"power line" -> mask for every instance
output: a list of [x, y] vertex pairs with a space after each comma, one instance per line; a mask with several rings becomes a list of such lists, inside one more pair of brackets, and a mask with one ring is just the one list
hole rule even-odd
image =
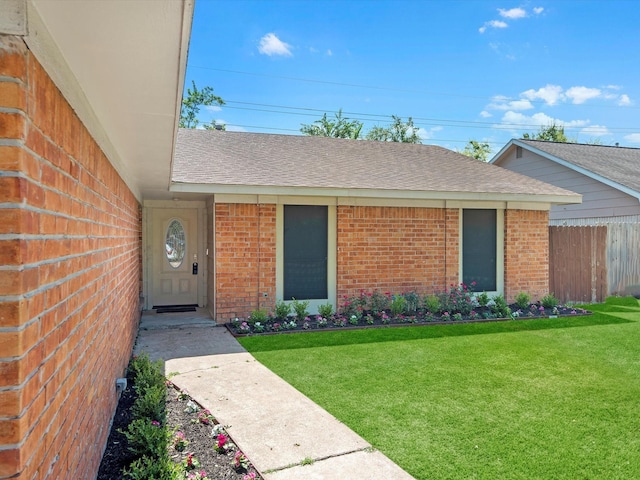
[[[506, 103], [510, 101], [524, 100], [519, 97], [500, 96], [497, 100], [497, 95], [492, 97], [468, 95], [411, 89], [407, 89], [394, 87], [386, 87], [371, 85], [305, 78], [262, 73], [250, 72], [235, 70], [193, 65], [189, 65], [188, 68], [230, 73], [241, 75], [271, 78], [309, 83], [364, 89], [420, 94], [421, 95], [444, 96], [448, 97], [476, 99], [483, 100], [487, 102], [499, 102]], [[569, 103], [564, 106], [579, 107], [619, 108], [621, 107], [617, 105], [613, 105], [586, 103]], [[532, 104], [536, 104], [543, 105], [547, 103], [543, 100], [527, 100]], [[636, 109], [640, 108], [628, 105], [623, 107]]]
[[[412, 117], [413, 121], [425, 125], [434, 126], [464, 128], [508, 130], [516, 130], [534, 128], [539, 128], [540, 124], [510, 124], [491, 122], [431, 118], [425, 117]], [[303, 107], [294, 107], [290, 106], [227, 100], [223, 108], [281, 114], [282, 115], [291, 115], [311, 117], [317, 118], [317, 113], [332, 113], [322, 109]], [[346, 115], [356, 115], [348, 118], [348, 120], [369, 121], [389, 121], [391, 115], [375, 114], [356, 112], [343, 111], [342, 113]], [[621, 133], [637, 131], [640, 128], [614, 127], [607, 127], [608, 131]], [[564, 126], [564, 130], [572, 132], [579, 132], [588, 126], [573, 127], [569, 126]], [[246, 106], [234, 106], [232, 105], [248, 105]], [[264, 108], [253, 108], [255, 107], [266, 107]], [[284, 110], [273, 110], [275, 109], [286, 109]]]

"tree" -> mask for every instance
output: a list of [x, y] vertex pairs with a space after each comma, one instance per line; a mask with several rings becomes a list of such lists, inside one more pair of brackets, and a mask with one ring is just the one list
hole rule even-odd
[[575, 143], [576, 139], [569, 139], [565, 134], [564, 126], [558, 125], [554, 122], [546, 127], [540, 127], [540, 130], [536, 133], [523, 133], [523, 139], [527, 139], [549, 141], [565, 143]]
[[361, 131], [363, 127], [363, 123], [356, 120], [351, 120], [342, 116], [342, 108], [335, 115], [335, 119], [328, 119], [326, 112], [322, 118], [313, 122], [313, 124], [302, 124], [300, 130], [304, 135], [338, 138], [359, 139], [361, 135]]
[[[213, 94], [213, 88], [209, 86], [205, 86], [202, 90], [198, 90], [194, 80], [192, 84], [193, 89], [187, 88], [187, 94], [182, 101], [179, 124], [179, 128], [196, 128], [200, 123], [197, 117], [201, 106], [224, 105], [224, 102], [222, 98]], [[215, 120], [209, 123], [200, 124], [206, 129], [224, 129], [224, 125], [216, 124]]]
[[484, 162], [488, 161], [488, 159], [491, 149], [488, 143], [481, 143], [475, 140], [470, 140], [465, 147], [460, 153], [467, 156], [471, 157]]
[[387, 127], [383, 127], [375, 126], [368, 132], [365, 138], [369, 140], [407, 143], [422, 143], [413, 122], [412, 117], [408, 117], [407, 122], [403, 122], [399, 116], [392, 115], [393, 123]]

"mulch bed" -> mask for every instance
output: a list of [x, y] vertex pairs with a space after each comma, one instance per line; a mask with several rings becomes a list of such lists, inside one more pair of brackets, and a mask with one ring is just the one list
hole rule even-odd
[[234, 337], [241, 337], [249, 335], [268, 335], [309, 331], [328, 331], [371, 328], [429, 325], [448, 325], [458, 323], [474, 323], [549, 318], [590, 315], [589, 311], [569, 306], [560, 306], [553, 308], [546, 308], [533, 304], [529, 309], [521, 310], [513, 303], [510, 307], [513, 312], [520, 312], [514, 317], [485, 318], [483, 314], [491, 312], [489, 308], [481, 307], [474, 310], [476, 314], [475, 319], [468, 316], [456, 320], [451, 316], [447, 317], [440, 314], [431, 315], [419, 310], [413, 314], [393, 316], [387, 311], [386, 313], [388, 318], [383, 320], [379, 315], [372, 315], [368, 318], [364, 315], [356, 321], [343, 315], [333, 315], [323, 324], [318, 315], [310, 315], [306, 321], [300, 321], [291, 316], [286, 319], [275, 319], [271, 318], [261, 325], [261, 331], [257, 331], [252, 323], [244, 319], [236, 319], [224, 325]]
[[[225, 453], [219, 453], [214, 450], [215, 440], [212, 435], [213, 424], [206, 425], [198, 421], [198, 413], [189, 413], [185, 411], [187, 400], [178, 400], [179, 392], [171, 386], [167, 387], [166, 405], [166, 420], [170, 430], [181, 431], [189, 442], [184, 451], [178, 453], [170, 446], [169, 452], [172, 459], [177, 463], [181, 462], [191, 452], [201, 465], [194, 471], [204, 470], [209, 480], [221, 480], [225, 479], [242, 480], [247, 474], [254, 473], [257, 480], [261, 478], [258, 473], [252, 466], [247, 470], [237, 470], [232, 466], [236, 449], [230, 450]], [[122, 470], [137, 458], [129, 451], [126, 437], [117, 430], [125, 430], [133, 418], [131, 409], [136, 398], [136, 394], [129, 377], [127, 389], [122, 393], [114, 418], [107, 444], [96, 480], [119, 480], [123, 478]]]

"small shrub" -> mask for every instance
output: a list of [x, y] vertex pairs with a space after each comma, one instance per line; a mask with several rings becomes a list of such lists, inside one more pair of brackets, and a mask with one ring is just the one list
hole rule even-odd
[[277, 300], [275, 306], [274, 313], [276, 318], [281, 320], [285, 320], [291, 312], [291, 304], [286, 302], [282, 300]]
[[476, 297], [476, 301], [477, 301], [479, 306], [483, 307], [487, 306], [490, 300], [489, 296], [486, 292], [482, 291], [484, 292], [478, 294]]
[[515, 300], [516, 305], [521, 309], [525, 309], [529, 307], [531, 298], [530, 295], [524, 292], [521, 292], [516, 295]]
[[318, 308], [318, 313], [321, 317], [325, 318], [329, 318], [333, 313], [333, 305], [329, 302], [327, 302], [327, 303], [319, 305]]
[[133, 405], [132, 409], [133, 415], [137, 418], [141, 418], [158, 421], [163, 423], [165, 418], [165, 408], [166, 386], [163, 380], [163, 384], [151, 386], [140, 392]]
[[361, 302], [361, 298], [357, 297], [347, 297], [344, 301], [340, 309], [340, 314], [350, 318], [352, 315], [356, 315], [356, 317], [361, 318], [363, 314], [363, 307]]
[[184, 478], [180, 465], [175, 463], [165, 456], [158, 458], [144, 456], [132, 462], [130, 466], [123, 471], [124, 477], [133, 480], [176, 480]]
[[548, 294], [541, 298], [541, 303], [543, 307], [548, 308], [552, 308], [557, 306], [559, 302], [557, 298], [551, 293]]
[[440, 295], [441, 309], [453, 313], [460, 313], [464, 316], [468, 315], [474, 307], [473, 296], [470, 288], [466, 284], [461, 284], [457, 286], [452, 285], [449, 292]]
[[310, 303], [308, 300], [304, 301], [299, 301], [294, 298], [291, 303], [293, 311], [294, 311], [298, 320], [302, 321], [309, 315], [308, 308]]
[[146, 352], [144, 352], [139, 355], [133, 357], [129, 365], [129, 370], [133, 378], [134, 389], [139, 393], [152, 386], [160, 385], [164, 385], [165, 381], [165, 378], [162, 372], [162, 361], [151, 362]]
[[393, 316], [397, 316], [405, 312], [406, 306], [406, 300], [404, 296], [400, 295], [394, 295], [391, 301], [390, 308], [391, 312]]
[[493, 302], [494, 302], [491, 308], [494, 315], [499, 318], [507, 318], [511, 316], [511, 311], [503, 295], [500, 294], [492, 297]]
[[258, 309], [251, 312], [249, 317], [248, 319], [248, 323], [252, 325], [256, 323], [256, 322], [265, 323], [268, 319], [268, 315], [265, 309]]
[[441, 303], [439, 297], [435, 295], [429, 295], [425, 297], [424, 304], [427, 311], [433, 314], [437, 313], [441, 311]]
[[369, 299], [369, 308], [371, 312], [377, 313], [382, 312], [389, 308], [389, 296], [383, 294], [378, 291], [374, 291], [371, 295]]
[[408, 292], [403, 295], [406, 301], [406, 308], [405, 306], [406, 311], [412, 313], [417, 311], [419, 307], [420, 299], [419, 295], [415, 292]]
[[126, 430], [119, 430], [127, 438], [130, 451], [139, 456], [160, 457], [166, 454], [170, 439], [170, 435], [167, 429], [162, 426], [159, 422], [150, 420], [145, 418], [140, 418], [131, 422], [128, 426]]

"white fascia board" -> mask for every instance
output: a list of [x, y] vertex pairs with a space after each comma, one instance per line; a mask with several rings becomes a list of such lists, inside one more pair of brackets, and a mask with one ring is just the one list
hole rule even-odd
[[255, 186], [239, 185], [226, 185], [173, 183], [170, 187], [170, 192], [212, 194], [263, 195], [309, 196], [332, 197], [394, 199], [421, 200], [450, 200], [473, 201], [499, 201], [529, 203], [567, 204], [582, 203], [582, 195], [577, 195], [515, 194], [483, 192], [462, 192], [428, 191], [356, 189], [340, 188], [301, 187]]
[[514, 144], [515, 140], [516, 139], [512, 139], [495, 155], [494, 156], [488, 163], [493, 164], [495, 164], [496, 161], [501, 158], [506, 151]]

